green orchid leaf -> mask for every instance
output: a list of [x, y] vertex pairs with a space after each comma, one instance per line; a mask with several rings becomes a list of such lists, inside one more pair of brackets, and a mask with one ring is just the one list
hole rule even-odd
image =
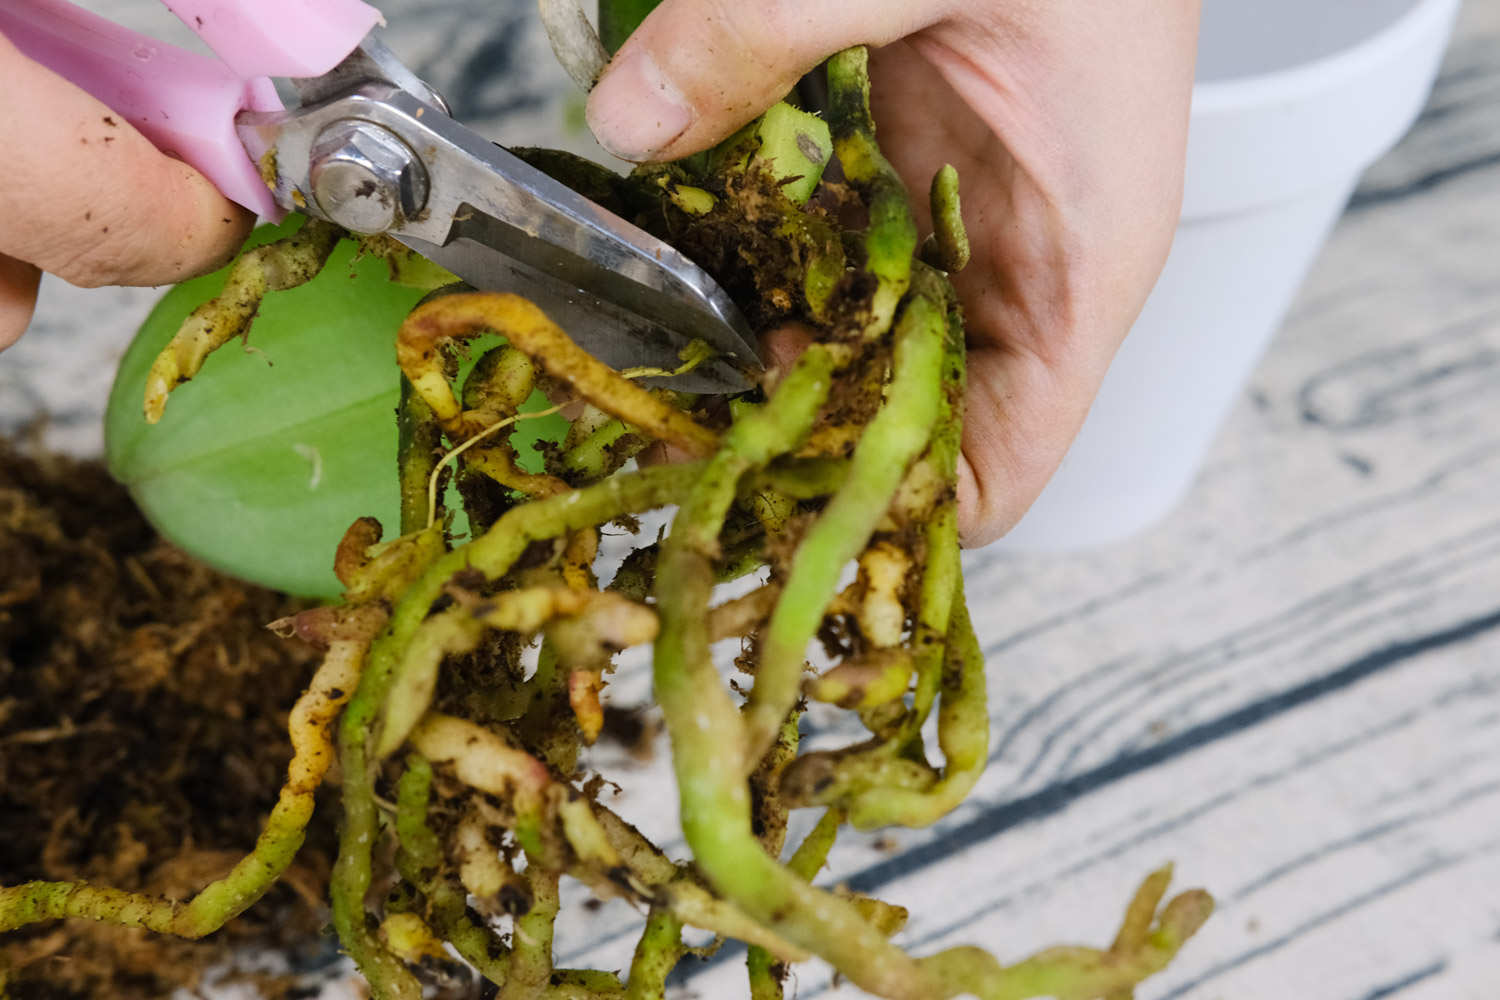
[[[150, 520], [170, 540], [214, 566], [238, 576], [296, 594], [331, 598], [342, 590], [332, 570], [332, 554], [348, 525], [363, 514], [377, 516], [390, 532], [397, 526], [399, 506], [395, 475], [396, 433], [393, 413], [400, 393], [393, 338], [403, 316], [422, 298], [422, 291], [390, 283], [386, 262], [370, 257], [356, 260], [356, 245], [347, 241], [337, 248], [324, 271], [308, 285], [267, 296], [241, 351], [231, 345], [211, 356], [198, 377], [174, 391], [161, 422], [148, 426], [141, 411], [145, 378], [152, 362], [190, 312], [221, 289], [228, 269], [173, 287], [150, 314], [123, 359], [111, 393], [106, 416], [106, 452], [111, 472], [126, 485]], [[295, 220], [258, 230], [249, 245], [259, 245], [293, 232]]]
[[[111, 393], [106, 416], [106, 452], [112, 474], [125, 483], [148, 518], [167, 538], [204, 561], [236, 576], [298, 595], [331, 599], [343, 590], [332, 570], [332, 556], [345, 530], [358, 516], [377, 516], [391, 538], [399, 524], [395, 413], [400, 377], [394, 354], [395, 331], [424, 292], [391, 282], [387, 262], [357, 253], [356, 243], [345, 241], [336, 249], [323, 272], [307, 285], [267, 296], [242, 350], [230, 345], [209, 357], [201, 374], [173, 392], [162, 421], [152, 427], [141, 414], [145, 377], [153, 360], [192, 310], [219, 292], [228, 269], [183, 283], [164, 294], [124, 356]], [[538, 471], [542, 460], [530, 445], [540, 439], [561, 440], [567, 422], [555, 418], [522, 421], [511, 439], [528, 471]], [[295, 230], [297, 220], [258, 229], [246, 248], [275, 240]], [[472, 359], [501, 340], [493, 337], [472, 344]], [[539, 396], [522, 409], [547, 406]]]

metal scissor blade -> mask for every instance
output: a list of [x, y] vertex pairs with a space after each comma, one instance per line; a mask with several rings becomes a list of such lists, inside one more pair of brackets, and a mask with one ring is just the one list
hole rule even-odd
[[680, 365], [679, 351], [694, 340], [704, 340], [724, 357], [711, 367], [661, 381], [674, 387], [737, 391], [749, 386], [745, 373], [761, 368], [752, 333], [731, 300], [706, 272], [668, 245], [590, 201], [398, 87], [372, 81], [333, 99], [278, 116], [240, 115], [240, 134], [251, 154], [274, 153], [277, 201], [321, 214], [310, 172], [317, 137], [340, 123], [359, 122], [389, 131], [418, 159], [428, 186], [425, 203], [388, 229], [388, 233], [482, 289], [515, 292], [532, 298], [585, 349], [611, 363], [673, 370]]
[[[678, 366], [678, 353], [694, 339], [648, 319], [603, 295], [587, 292], [519, 259], [493, 251], [496, 228], [505, 225], [474, 210], [473, 216], [455, 225], [456, 234], [442, 247], [404, 234], [400, 241], [480, 289], [512, 291], [534, 302], [579, 345], [614, 368], [656, 367], [670, 370]], [[714, 358], [683, 374], [641, 380], [688, 392], [711, 393], [740, 392], [750, 386], [743, 371], [721, 358]]]
[[760, 368], [752, 336], [737, 309], [712, 278], [673, 248], [628, 223], [448, 118], [432, 121], [430, 115], [420, 119], [444, 141], [423, 151], [433, 182], [426, 221], [393, 229], [392, 234], [481, 289], [510, 290], [535, 298], [544, 310], [567, 310], [552, 317], [582, 347], [613, 365], [677, 368], [681, 349], [696, 338], [706, 341], [726, 358], [713, 371], [671, 382], [676, 387], [738, 391], [749, 385], [737, 368]]

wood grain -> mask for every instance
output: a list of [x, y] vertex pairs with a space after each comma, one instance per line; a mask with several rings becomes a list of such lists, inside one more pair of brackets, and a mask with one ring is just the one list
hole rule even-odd
[[[1493, 1000], [1500, 981], [1500, 2], [1470, 0], [1430, 103], [1410, 136], [1367, 174], [1284, 328], [1221, 434], [1191, 496], [1167, 523], [1126, 544], [1072, 556], [969, 555], [969, 589], [992, 673], [992, 763], [971, 801], [933, 830], [847, 838], [826, 877], [910, 906], [914, 918], [901, 939], [919, 952], [975, 941], [1010, 959], [1061, 940], [1105, 943], [1136, 880], [1164, 860], [1176, 860], [1179, 884], [1205, 885], [1220, 898], [1220, 911], [1171, 970], [1139, 991], [1140, 1000]], [[569, 92], [525, 75], [551, 58], [490, 1], [385, 3], [393, 42], [509, 141], [573, 141], [556, 127]], [[54, 442], [82, 452], [97, 448], [97, 412], [112, 363], [150, 294], [51, 287], [29, 340], [0, 358], [0, 429], [14, 429], [43, 410], [55, 414]], [[602, 747], [592, 761], [625, 786], [614, 805], [681, 856], [665, 757], [646, 767]], [[560, 929], [559, 962], [625, 966], [641, 916], [616, 902]], [[742, 953], [726, 948], [716, 960], [683, 971], [673, 995], [743, 996]], [[650, 681], [639, 663], [617, 674], [611, 695], [624, 704], [646, 702]], [[797, 996], [855, 996], [812, 965], [798, 972]], [[811, 742], [831, 746], [851, 736], [818, 715], [808, 725]], [[468, 30], [481, 9], [492, 30]]]

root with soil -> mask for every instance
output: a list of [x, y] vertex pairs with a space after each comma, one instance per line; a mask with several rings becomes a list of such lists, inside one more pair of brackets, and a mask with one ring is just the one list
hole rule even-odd
[[[1209, 914], [1212, 900], [1196, 889], [1163, 903], [1169, 872], [1147, 877], [1109, 948], [1057, 947], [1010, 966], [971, 946], [915, 957], [890, 940], [906, 918], [900, 907], [812, 883], [841, 827], [928, 826], [963, 800], [984, 765], [989, 738], [984, 665], [963, 596], [954, 502], [964, 391], [963, 320], [945, 273], [968, 257], [951, 169], [932, 186], [937, 233], [921, 248], [905, 189], [874, 142], [863, 49], [828, 61], [831, 143], [844, 179], [822, 184], [754, 152], [772, 147], [771, 115], [712, 155], [619, 178], [561, 154], [531, 153], [534, 162], [676, 244], [716, 274], [760, 327], [795, 317], [815, 330], [815, 340], [789, 368], [728, 402], [655, 389], [584, 354], [538, 308], [515, 296], [469, 292], [435, 295], [408, 315], [396, 338], [405, 385], [400, 415], [402, 524], [389, 542], [369, 518], [354, 524], [337, 554], [344, 604], [298, 612], [278, 627], [324, 649], [323, 661], [290, 717], [293, 755], [282, 794], [253, 850], [225, 875], [186, 901], [45, 879], [0, 890], [0, 932], [55, 918], [85, 918], [195, 938], [221, 927], [279, 880], [297, 854], [320, 782], [337, 754], [343, 822], [330, 887], [334, 927], [377, 998], [417, 1000], [426, 970], [449, 962], [447, 944], [505, 997], [661, 997], [690, 927], [747, 942], [750, 995], [780, 998], [788, 965], [816, 954], [869, 993], [894, 998], [1119, 997], [1166, 964]], [[598, 787], [577, 777], [579, 749], [599, 734], [615, 654], [652, 642], [654, 692], [668, 731], [690, 861], [674, 861], [598, 800]], [[625, 973], [553, 968], [552, 943], [562, 876], [640, 907], [646, 926]], [[528, 472], [500, 429], [521, 418], [520, 405], [538, 386], [576, 412], [566, 438], [548, 449], [543, 472]], [[675, 505], [669, 534], [641, 545], [607, 585], [594, 576], [601, 528]], [[857, 712], [869, 738], [836, 752], [798, 753], [798, 720], [809, 698]], [[332, 245], [321, 231], [257, 252], [234, 293], [280, 287], [258, 274], [307, 274]], [[239, 299], [201, 309], [148, 403], [159, 414], [165, 388], [193, 374], [215, 308], [246, 314]], [[485, 331], [505, 338], [455, 387], [454, 350]], [[815, 807], [824, 817], [786, 863], [780, 862], [790, 809]], [[450, 477], [458, 484], [473, 535], [454, 539], [438, 485]], [[711, 656], [715, 640], [740, 636], [747, 652], [732, 680]], [[757, 571], [765, 581], [747, 596], [714, 606], [715, 585]], [[683, 462], [627, 467], [653, 444], [670, 445]], [[781, 107], [774, 121], [816, 133], [817, 119]], [[832, 663], [810, 674], [806, 651], [821, 639]], [[521, 664], [527, 647], [540, 647], [534, 674]], [[935, 712], [936, 748], [923, 736]]]

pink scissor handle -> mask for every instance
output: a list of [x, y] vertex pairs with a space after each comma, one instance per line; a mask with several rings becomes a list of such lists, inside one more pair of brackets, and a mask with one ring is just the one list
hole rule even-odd
[[383, 20], [378, 10], [359, 0], [163, 0], [166, 6], [188, 26], [239, 76], [246, 79], [263, 76], [303, 78], [318, 76], [328, 72], [354, 50], [368, 32]]
[[[208, 58], [136, 33], [62, 0], [0, 0], [0, 29], [21, 52], [81, 87], [125, 118], [160, 149], [187, 162], [206, 175], [225, 196], [260, 215], [275, 219], [283, 215], [235, 132], [234, 116], [241, 110], [272, 111], [282, 108], [268, 75], [312, 76], [328, 71], [353, 50], [379, 18], [378, 12], [357, 0], [243, 0], [177, 0], [169, 6], [226, 61]], [[297, 38], [294, 44], [281, 44], [265, 30], [235, 31], [257, 18]], [[310, 27], [293, 18], [311, 17]], [[11, 136], [9, 142], [25, 142], [25, 137]], [[25, 100], [25, 95], [9, 95], [10, 100]]]

